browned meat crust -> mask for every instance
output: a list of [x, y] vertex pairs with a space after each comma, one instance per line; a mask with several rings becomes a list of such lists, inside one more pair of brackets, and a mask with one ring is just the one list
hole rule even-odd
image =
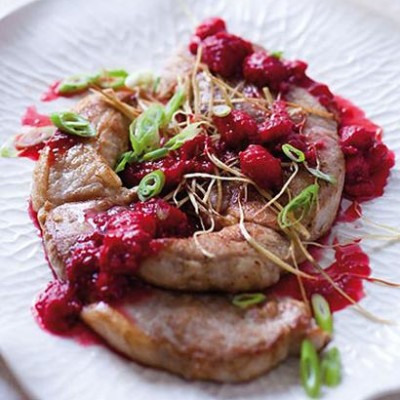
[[111, 307], [103, 303], [94, 304], [86, 307], [82, 313], [82, 318], [113, 347], [135, 360], [146, 365], [168, 370], [189, 379], [213, 380], [223, 382], [238, 382], [252, 379], [270, 370], [289, 355], [298, 353], [300, 342], [306, 337], [310, 338], [319, 350], [330, 338], [314, 324], [303, 303], [291, 299], [269, 300], [262, 306], [248, 310], [242, 310], [232, 305], [228, 299], [221, 296], [175, 294], [162, 291], [154, 291], [149, 295], [131, 304], [126, 304], [120, 309]]

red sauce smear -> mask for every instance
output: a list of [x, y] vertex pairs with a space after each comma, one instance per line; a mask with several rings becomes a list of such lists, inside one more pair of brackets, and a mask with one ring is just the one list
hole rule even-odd
[[395, 158], [394, 154], [382, 141], [382, 129], [365, 117], [365, 113], [349, 101], [337, 96], [336, 95], [335, 100], [337, 104], [340, 120], [339, 132], [341, 139], [340, 143], [346, 160], [346, 172], [344, 192], [345, 197], [360, 202], [373, 199], [382, 195], [391, 169], [395, 163]]
[[35, 307], [37, 317], [41, 326], [53, 333], [61, 334], [74, 335], [74, 329], [79, 323], [79, 315], [83, 305], [98, 301], [105, 301], [109, 303], [119, 302], [131, 295], [136, 286], [135, 273], [142, 259], [156, 253], [161, 249], [164, 243], [164, 238], [171, 237], [185, 237], [190, 235], [193, 231], [186, 215], [178, 209], [159, 199], [153, 199], [143, 203], [136, 203], [126, 207], [116, 206], [104, 212], [87, 214], [87, 220], [93, 227], [93, 231], [80, 237], [71, 249], [70, 254], [66, 262], [66, 273], [67, 281], [56, 280], [50, 283], [44, 292], [40, 295]]
[[[359, 219], [362, 215], [362, 210], [361, 206], [357, 201], [353, 201], [347, 207], [340, 211], [340, 212], [337, 219], [338, 222], [345, 222], [349, 223], [354, 222]], [[343, 207], [343, 203], [342, 201], [342, 205]]]
[[62, 96], [57, 90], [61, 80], [57, 80], [50, 85], [45, 93], [44, 92], [41, 98], [41, 101], [46, 102], [53, 101], [57, 99]]
[[[26, 109], [25, 115], [21, 119], [21, 124], [24, 126], [39, 127], [43, 127], [52, 126], [52, 122], [48, 116], [43, 114], [39, 114], [35, 106], [31, 106]], [[18, 135], [15, 140], [16, 145], [16, 149], [19, 151], [18, 156], [28, 158], [34, 161], [38, 160], [40, 155], [40, 151], [44, 148], [46, 142], [41, 142], [31, 146], [18, 147], [17, 143], [18, 141]]]
[[41, 114], [38, 113], [36, 108], [35, 106], [31, 106], [27, 108], [25, 113], [21, 120], [21, 124], [24, 125], [36, 127], [40, 127], [52, 125], [52, 123], [50, 119], [47, 115]]
[[[344, 246], [338, 246], [335, 251], [335, 262], [330, 265], [325, 271], [340, 288], [356, 302], [362, 299], [365, 295], [363, 287], [363, 280], [368, 278], [371, 272], [369, 264], [369, 259], [358, 244], [352, 244]], [[302, 278], [306, 294], [309, 300], [314, 293], [318, 293], [324, 296], [329, 303], [332, 311], [338, 311], [352, 304], [349, 300], [345, 299], [327, 280], [324, 276], [320, 275], [310, 263], [306, 262], [299, 266], [301, 270], [315, 277], [315, 280]], [[302, 296], [298, 279], [295, 275], [287, 275], [276, 285], [266, 292], [270, 295], [281, 296], [289, 296], [293, 298], [301, 300]]]

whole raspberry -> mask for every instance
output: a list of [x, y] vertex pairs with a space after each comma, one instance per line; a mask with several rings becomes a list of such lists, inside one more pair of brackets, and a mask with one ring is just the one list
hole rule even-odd
[[229, 78], [241, 73], [242, 63], [246, 56], [252, 53], [253, 49], [251, 44], [237, 36], [224, 32], [218, 32], [217, 34], [206, 38], [202, 43], [203, 48], [202, 53], [202, 61], [209, 67], [212, 72], [220, 75], [225, 78]]
[[243, 111], [237, 110], [233, 110], [231, 113], [224, 117], [220, 117], [214, 116], [213, 121], [217, 129], [221, 136], [221, 141], [227, 144], [231, 148], [241, 148], [246, 143], [258, 141], [257, 125], [254, 119], [250, 115]]
[[285, 66], [277, 57], [270, 55], [263, 51], [258, 51], [246, 57], [243, 64], [243, 72], [244, 76], [247, 81], [255, 84], [260, 87], [268, 86], [271, 90], [276, 91], [279, 89], [281, 82], [288, 78], [289, 74], [287, 69]]
[[268, 190], [275, 190], [281, 187], [283, 182], [282, 168], [280, 160], [272, 156], [270, 152], [260, 145], [250, 145], [245, 150], [240, 153], [240, 166], [243, 173], [254, 181], [258, 185], [262, 188]]

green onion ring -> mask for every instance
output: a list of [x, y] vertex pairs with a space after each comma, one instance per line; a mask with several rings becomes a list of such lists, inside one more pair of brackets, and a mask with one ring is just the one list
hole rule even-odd
[[174, 136], [165, 143], [165, 147], [169, 149], [170, 150], [176, 150], [180, 148], [184, 143], [195, 138], [201, 131], [200, 127], [201, 123], [197, 122], [198, 123], [193, 123], [188, 125], [178, 134]]
[[164, 186], [165, 182], [165, 176], [164, 172], [160, 170], [156, 170], [144, 176], [140, 182], [138, 189], [138, 196], [141, 201], [145, 201], [149, 199], [158, 195], [162, 190]]
[[121, 172], [125, 169], [127, 164], [131, 163], [133, 161], [137, 161], [137, 157], [136, 157], [134, 152], [133, 151], [129, 151], [122, 154], [115, 168], [115, 172], [117, 173]]
[[215, 116], [220, 117], [224, 117], [228, 116], [231, 112], [233, 110], [229, 106], [225, 104], [220, 104], [222, 105], [217, 105], [212, 108], [212, 111]]
[[169, 151], [170, 150], [164, 147], [162, 148], [160, 148], [147, 153], [143, 155], [142, 160], [143, 161], [152, 161], [165, 157], [168, 153]]
[[321, 364], [322, 376], [323, 383], [327, 386], [331, 387], [335, 387], [340, 383], [341, 379], [341, 362], [339, 350], [335, 347], [333, 347], [324, 354]]
[[91, 83], [97, 80], [97, 76], [83, 75], [75, 75], [62, 80], [57, 87], [57, 92], [61, 94], [70, 94], [79, 93], [87, 89]]
[[164, 125], [167, 125], [171, 120], [175, 112], [180, 108], [183, 103], [185, 99], [185, 93], [183, 89], [184, 88], [178, 88], [174, 95], [172, 97], [168, 102], [165, 107], [165, 118]]
[[58, 112], [50, 115], [50, 118], [53, 123], [60, 131], [77, 136], [84, 137], [92, 137], [96, 136], [96, 131], [89, 121], [85, 118], [75, 113], [71, 112]]
[[125, 86], [125, 79], [127, 78], [128, 74], [125, 70], [106, 70], [98, 77], [97, 82], [102, 88], [107, 88], [118, 89], [124, 86]]
[[304, 152], [291, 145], [287, 143], [282, 146], [282, 150], [285, 155], [291, 160], [297, 163], [301, 163], [305, 161], [306, 158]]
[[319, 294], [313, 294], [311, 298], [311, 302], [314, 314], [315, 319], [319, 327], [328, 333], [331, 334], [333, 330], [333, 320], [332, 315], [329, 304], [323, 296]]
[[305, 163], [305, 166], [309, 173], [318, 178], [328, 182], [334, 185], [338, 182], [337, 181], [335, 177], [330, 176], [330, 175], [323, 172], [321, 170], [310, 167]]
[[[317, 200], [319, 188], [318, 184], [312, 184], [306, 188], [298, 195], [294, 198], [282, 209], [278, 215], [278, 220], [279, 226], [283, 229], [290, 227], [301, 221], [310, 210], [315, 201]], [[291, 214], [297, 211], [301, 212], [300, 216], [293, 220], [289, 218]]]
[[245, 309], [249, 308], [255, 305], [262, 303], [266, 300], [266, 296], [264, 294], [260, 293], [244, 293], [234, 296], [234, 297], [232, 301], [232, 304], [240, 308]]
[[300, 376], [302, 385], [307, 393], [310, 397], [314, 398], [318, 397], [320, 392], [321, 386], [321, 371], [319, 359], [317, 352], [312, 342], [307, 339], [304, 339], [301, 346], [300, 367]]

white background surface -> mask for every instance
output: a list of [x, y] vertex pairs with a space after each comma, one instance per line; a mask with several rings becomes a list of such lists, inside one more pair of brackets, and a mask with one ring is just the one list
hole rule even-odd
[[[0, 269], [2, 305], [12, 305], [12, 309], [4, 311], [0, 317], [1, 327], [6, 334], [2, 335], [5, 357], [19, 379], [40, 399], [124, 399], [128, 393], [136, 399], [226, 399], [230, 398], [267, 399], [303, 399], [297, 385], [296, 362], [288, 363], [269, 376], [249, 385], [233, 388], [227, 385], [187, 384], [166, 374], [156, 372], [123, 362], [103, 349], [78, 347], [73, 343], [46, 335], [33, 324], [29, 312], [29, 305], [34, 295], [49, 277], [45, 268], [39, 243], [25, 213], [31, 164], [22, 160], [0, 161], [0, 208], [2, 212], [0, 246]], [[312, 0], [294, 1], [282, 1], [294, 7], [286, 10], [290, 22], [297, 13], [300, 20], [298, 31], [291, 26], [280, 26], [278, 18], [271, 9], [272, 16], [260, 12], [254, 26], [249, 22], [255, 8], [238, 6], [228, 19], [234, 32], [284, 50], [288, 55], [302, 57], [310, 62], [312, 73], [320, 79], [330, 83], [335, 90], [352, 99], [365, 108], [370, 116], [385, 127], [387, 141], [399, 154], [400, 55], [400, 28], [390, 21], [374, 16], [378, 12], [387, 15], [393, 21], [400, 17], [398, 0], [382, 0], [378, 3], [365, 0], [353, 0], [365, 4], [373, 10], [365, 13], [342, 2], [324, 2], [319, 9]], [[395, 387], [400, 380], [400, 343], [398, 330], [371, 324], [347, 309], [337, 317], [337, 343], [344, 353], [346, 378], [339, 390], [324, 395], [324, 399], [364, 400], [371, 394], [382, 391], [386, 387]], [[47, 82], [64, 75], [102, 66], [106, 56], [117, 66], [127, 64], [153, 64], [153, 58], [145, 56], [147, 49], [139, 45], [136, 49], [124, 48], [124, 55], [113, 52], [112, 47], [100, 49], [99, 38], [93, 37], [87, 47], [94, 46], [97, 52], [92, 52], [88, 62], [72, 60], [58, 61], [60, 69], [48, 64], [30, 65], [24, 56], [36, 57], [28, 42], [23, 54], [6, 55], [10, 61], [14, 56], [16, 69], [23, 72], [32, 69], [32, 78], [26, 82], [22, 78], [15, 83], [18, 89], [28, 88], [27, 92], [9, 94], [7, 90], [0, 101], [0, 123], [2, 128], [16, 129], [23, 108], [37, 101]], [[400, 192], [399, 173], [397, 168], [385, 198], [369, 204], [366, 208], [367, 214], [392, 224], [400, 220], [397, 201]], [[394, 268], [398, 262], [398, 247], [385, 249], [385, 257], [376, 243], [367, 243], [365, 247], [372, 251], [372, 265], [379, 274], [400, 280], [400, 274]], [[381, 288], [369, 287], [369, 297], [363, 302], [368, 307], [391, 317], [398, 312], [399, 296]], [[160, 7], [153, 15], [159, 32], [177, 32], [172, 39], [173, 44], [186, 40], [189, 27], [165, 22], [165, 15], [172, 10]], [[132, 31], [142, 33], [145, 29], [135, 27], [135, 8], [146, 8], [142, 1], [131, 1]], [[26, 0], [0, 0], [0, 17], [5, 10], [15, 7]], [[39, 18], [44, 25], [43, 16], [32, 13], [19, 22], [28, 22], [32, 27]], [[204, 7], [214, 15], [226, 9], [204, 1]], [[154, 37], [155, 46], [166, 46], [170, 42]], [[263, 19], [275, 24], [262, 33]], [[59, 32], [55, 32], [54, 43], [50, 34], [47, 44], [56, 45]], [[11, 394], [2, 393], [0, 385], [0, 399], [11, 399]], [[179, 13], [172, 12], [173, 21], [180, 21]], [[115, 30], [117, 40], [123, 40], [123, 33]], [[6, 267], [11, 260], [18, 273]], [[43, 34], [38, 26], [38, 40], [43, 40]], [[45, 352], [41, 359], [35, 352], [41, 349]], [[98, 8], [103, 9], [105, 1], [97, 1]], [[201, 7], [197, 6], [196, 15], [203, 16]], [[4, 139], [7, 131], [0, 131], [0, 140]], [[57, 48], [46, 50], [57, 55]], [[16, 30], [31, 29], [17, 25]], [[159, 51], [150, 55], [159, 56], [164, 50]], [[321, 32], [323, 40], [314, 35]], [[136, 18], [136, 23], [148, 20]], [[5, 194], [11, 186], [14, 192]], [[316, 12], [307, 8], [316, 6]], [[59, 1], [61, 9], [65, 2]], [[81, 1], [83, 5], [93, 2]], [[68, 15], [67, 6], [63, 14]]]

